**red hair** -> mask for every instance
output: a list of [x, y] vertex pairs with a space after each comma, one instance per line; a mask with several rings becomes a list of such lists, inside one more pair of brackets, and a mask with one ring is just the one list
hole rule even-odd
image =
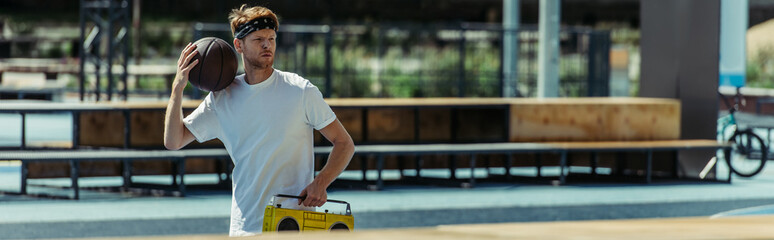
[[229, 15], [230, 27], [231, 27], [232, 35], [235, 33], [235, 29], [241, 25], [246, 23], [254, 19], [266, 17], [273, 19], [276, 24], [276, 29], [279, 29], [279, 22], [277, 16], [269, 9], [264, 7], [258, 6], [250, 7], [246, 4], [242, 4], [238, 9], [233, 9]]

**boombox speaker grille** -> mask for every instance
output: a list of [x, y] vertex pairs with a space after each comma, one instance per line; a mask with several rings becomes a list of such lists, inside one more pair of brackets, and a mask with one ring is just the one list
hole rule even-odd
[[291, 218], [285, 218], [279, 223], [277, 227], [277, 231], [300, 231], [300, 229], [299, 225], [295, 219]]

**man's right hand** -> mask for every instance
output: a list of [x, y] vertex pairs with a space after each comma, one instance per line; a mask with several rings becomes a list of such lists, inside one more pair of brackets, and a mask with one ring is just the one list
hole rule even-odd
[[173, 83], [173, 91], [182, 92], [186, 85], [188, 81], [188, 76], [191, 69], [198, 63], [198, 59], [191, 62], [191, 61], [197, 53], [195, 50], [197, 46], [189, 42], [182, 52], [177, 63], [177, 69], [176, 76]]

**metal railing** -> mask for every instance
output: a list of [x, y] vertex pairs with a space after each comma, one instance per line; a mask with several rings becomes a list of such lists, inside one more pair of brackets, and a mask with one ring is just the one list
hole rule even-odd
[[[316, 84], [326, 97], [502, 97], [503, 76], [502, 71], [502, 45], [504, 32], [514, 30], [506, 30], [499, 24], [464, 23], [448, 24], [391, 23], [368, 25], [306, 25], [284, 24], [279, 28], [275, 68], [298, 73]], [[608, 96], [609, 60], [610, 32], [579, 28], [568, 28], [561, 31], [560, 96]], [[527, 97], [535, 96], [537, 76], [537, 44], [539, 40], [536, 28], [527, 26], [517, 30], [519, 40], [518, 85], [518, 96]], [[229, 24], [195, 23], [193, 40], [210, 35], [232, 40]]]

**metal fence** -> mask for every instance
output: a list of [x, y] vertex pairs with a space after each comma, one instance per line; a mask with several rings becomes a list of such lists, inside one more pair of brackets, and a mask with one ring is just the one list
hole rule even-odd
[[[326, 97], [502, 97], [503, 76], [502, 71], [502, 47], [504, 30], [500, 24], [482, 24], [476, 23], [442, 24], [391, 23], [366, 25], [312, 25], [284, 24], [280, 26], [275, 57], [275, 68], [298, 73], [318, 86]], [[560, 32], [560, 96], [608, 96], [610, 34], [606, 31], [598, 31], [580, 28], [566, 28]], [[532, 97], [536, 95], [538, 42], [537, 28], [527, 26], [519, 29], [518, 72], [517, 94], [522, 97]], [[213, 36], [232, 39], [228, 24], [197, 23], [194, 27], [194, 40], [207, 36]]]

